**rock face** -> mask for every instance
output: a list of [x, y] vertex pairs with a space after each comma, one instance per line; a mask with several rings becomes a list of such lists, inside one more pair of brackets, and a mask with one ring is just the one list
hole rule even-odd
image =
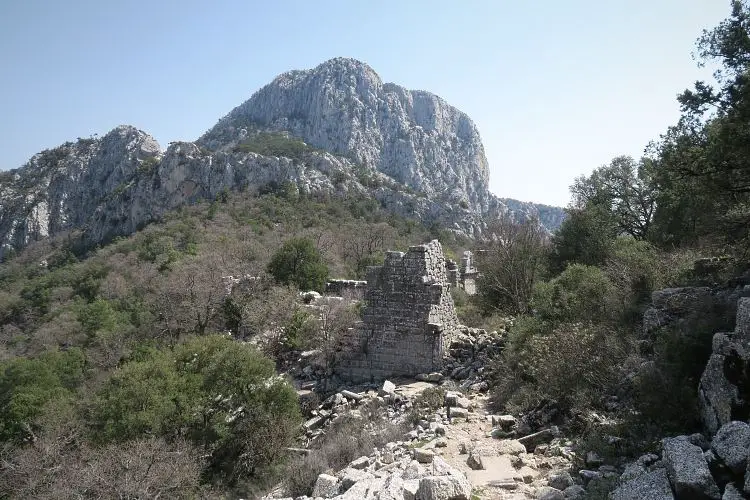
[[[488, 191], [488, 167], [479, 133], [469, 117], [432, 94], [382, 82], [373, 70], [359, 61], [338, 58], [307, 71], [294, 71], [281, 75], [227, 115], [198, 141], [173, 143], [163, 152], [154, 139], [134, 127], [121, 126], [100, 138], [82, 139], [35, 155], [24, 167], [0, 174], [0, 260], [8, 249], [19, 249], [33, 241], [73, 229], [83, 230], [86, 245], [103, 243], [115, 236], [127, 235], [182, 204], [215, 199], [224, 189], [257, 191], [283, 187], [302, 194], [373, 199], [394, 213], [436, 223], [469, 237], [483, 231], [487, 219], [506, 213], [517, 220], [535, 216], [551, 231], [562, 221], [562, 209], [499, 199]], [[297, 140], [298, 154], [265, 151], [262, 155], [247, 149], [247, 140], [262, 132]]]
[[744, 297], [738, 301], [736, 329], [733, 333], [718, 333], [714, 335], [711, 356], [702, 375], [699, 388], [699, 399], [704, 426], [710, 434], [714, 434], [724, 425], [733, 420], [746, 420], [750, 415], [750, 354], [747, 347], [750, 340], [750, 298]]
[[48, 150], [34, 156], [22, 170], [0, 173], [0, 243], [4, 247], [22, 248], [30, 242], [71, 229], [82, 227], [105, 199], [131, 179], [142, 166], [158, 160], [161, 154], [160, 146], [152, 137], [132, 127], [122, 126], [116, 128], [101, 138], [81, 140], [75, 143], [67, 143], [53, 150]]
[[277, 131], [287, 131], [316, 147], [353, 158], [357, 164], [373, 167], [406, 185], [429, 196], [448, 195], [457, 203], [463, 200], [475, 209], [488, 210], [492, 201], [488, 192], [489, 170], [478, 130], [470, 118], [435, 95], [422, 91], [412, 91], [391, 83], [384, 83], [371, 67], [355, 59], [337, 58], [325, 62], [311, 70], [287, 72], [279, 76], [231, 112], [198, 141], [211, 149], [240, 138], [240, 130], [254, 124]]

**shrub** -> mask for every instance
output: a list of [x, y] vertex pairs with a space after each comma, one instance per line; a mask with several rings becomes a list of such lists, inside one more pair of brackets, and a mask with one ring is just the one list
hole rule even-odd
[[49, 403], [63, 403], [72, 401], [76, 387], [83, 381], [85, 362], [84, 354], [78, 348], [63, 352], [54, 352], [46, 353], [34, 359], [16, 358], [0, 364], [0, 441], [12, 440], [17, 441], [33, 436], [38, 427], [36, 421], [44, 412]]
[[629, 350], [626, 340], [616, 332], [600, 325], [585, 325], [574, 323], [563, 323], [554, 325], [533, 318], [519, 320], [512, 328], [508, 346], [495, 367], [496, 379], [493, 392], [494, 403], [498, 408], [516, 412], [525, 412], [546, 400], [555, 400], [563, 410], [580, 409], [599, 406], [602, 398], [619, 379], [618, 366], [626, 356]]
[[312, 290], [323, 291], [328, 273], [328, 267], [323, 260], [321, 253], [308, 238], [294, 238], [284, 243], [280, 249], [273, 256], [268, 266], [268, 272], [281, 284], [293, 284], [303, 290]]
[[596, 321], [605, 321], [611, 319], [617, 319], [620, 310], [618, 294], [606, 274], [600, 268], [576, 264], [572, 264], [558, 276], [550, 281], [537, 283], [534, 290], [533, 304], [537, 314], [542, 320], [557, 322]]
[[274, 364], [249, 345], [238, 343], [224, 336], [210, 335], [193, 338], [171, 350], [143, 349], [135, 352], [131, 360], [110, 378], [96, 396], [92, 406], [92, 417], [95, 435], [100, 442], [127, 441], [147, 434], [172, 438], [187, 436], [210, 453], [209, 470], [229, 485], [247, 477], [262, 478], [277, 465], [298, 431], [300, 416], [296, 393], [286, 380], [276, 375]]

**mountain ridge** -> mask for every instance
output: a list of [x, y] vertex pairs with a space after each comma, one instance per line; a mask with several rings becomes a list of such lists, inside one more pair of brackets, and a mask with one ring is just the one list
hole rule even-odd
[[466, 236], [480, 235], [488, 219], [507, 213], [517, 220], [536, 216], [551, 232], [562, 219], [562, 209], [497, 197], [488, 190], [489, 170], [479, 132], [468, 116], [427, 91], [411, 91], [383, 81], [367, 64], [351, 59], [335, 58], [310, 69], [284, 72], [226, 115], [194, 142], [176, 141], [163, 150], [154, 138], [133, 126], [121, 125], [99, 138], [81, 139], [38, 153], [19, 169], [0, 173], [0, 257], [10, 248], [19, 249], [32, 241], [72, 229], [83, 229], [86, 243], [96, 245], [133, 232], [183, 204], [214, 199], [225, 189], [255, 192], [285, 185], [304, 195], [372, 198], [394, 213], [436, 223]]

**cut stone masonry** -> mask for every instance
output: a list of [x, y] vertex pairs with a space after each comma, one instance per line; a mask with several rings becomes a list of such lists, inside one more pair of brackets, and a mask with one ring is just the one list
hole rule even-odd
[[459, 324], [451, 295], [445, 259], [441, 245], [436, 239], [427, 244], [410, 247], [407, 253], [387, 251], [383, 266], [369, 268], [362, 321], [340, 343], [336, 371], [338, 375], [353, 381], [371, 381], [396, 376], [411, 376], [440, 370], [450, 339], [457, 334]]

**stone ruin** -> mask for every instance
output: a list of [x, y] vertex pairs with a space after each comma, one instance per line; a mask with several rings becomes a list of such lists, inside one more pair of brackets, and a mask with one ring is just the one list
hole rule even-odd
[[326, 295], [342, 296], [346, 296], [349, 298], [360, 300], [364, 298], [365, 292], [367, 285], [367, 281], [359, 280], [334, 279], [327, 282], [326, 284], [325, 291]]
[[407, 253], [391, 251], [387, 252], [383, 266], [369, 268], [362, 321], [342, 339], [339, 348], [336, 371], [339, 376], [352, 381], [370, 381], [396, 376], [414, 376], [418, 374], [439, 371], [451, 338], [457, 334], [459, 325], [451, 295], [446, 262], [441, 245], [436, 239], [427, 244], [410, 247]]
[[477, 269], [473, 266], [473, 255], [471, 251], [464, 251], [461, 260], [460, 267], [454, 260], [448, 260], [446, 265], [448, 279], [452, 286], [463, 289], [469, 295], [476, 295], [476, 280], [479, 274]]

